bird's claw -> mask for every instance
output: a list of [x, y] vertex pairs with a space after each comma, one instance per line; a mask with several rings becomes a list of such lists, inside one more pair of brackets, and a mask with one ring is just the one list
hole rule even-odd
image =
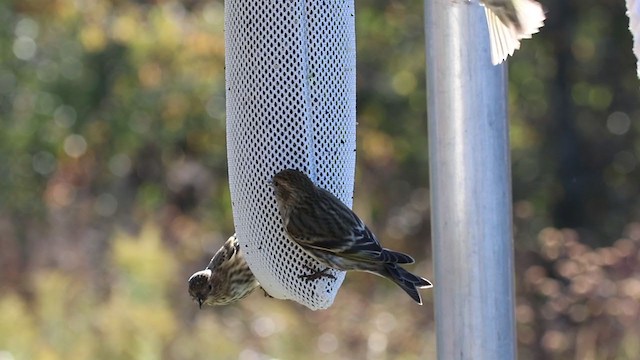
[[270, 295], [265, 289], [261, 287], [262, 290], [264, 294], [264, 297], [271, 298], [272, 298], [274, 297]]

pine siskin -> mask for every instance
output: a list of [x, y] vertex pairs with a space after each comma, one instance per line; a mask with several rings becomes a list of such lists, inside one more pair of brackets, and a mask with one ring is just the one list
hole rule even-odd
[[491, 53], [492, 63], [495, 65], [502, 62], [517, 49], [519, 49], [521, 39], [529, 39], [544, 25], [545, 15], [542, 7], [538, 2], [531, 0], [480, 0], [485, 8], [485, 13], [488, 25], [491, 44]]
[[201, 309], [203, 304], [212, 305], [226, 305], [242, 299], [250, 294], [259, 284], [249, 267], [240, 251], [240, 247], [235, 233], [229, 238], [213, 257], [206, 269], [195, 273], [188, 279], [189, 287], [189, 293], [194, 300], [198, 303]]
[[[398, 265], [414, 263], [414, 259], [406, 254], [382, 248], [375, 236], [357, 216], [354, 212], [328, 191], [317, 186], [303, 173], [297, 170], [288, 169], [275, 174], [271, 183], [273, 187], [286, 234], [323, 265], [336, 269], [345, 271], [352, 270], [369, 272], [390, 279], [404, 290], [417, 304], [422, 304], [422, 299], [417, 289], [433, 287], [430, 282], [407, 271]], [[324, 276], [331, 276], [325, 270], [301, 276], [309, 280]]]

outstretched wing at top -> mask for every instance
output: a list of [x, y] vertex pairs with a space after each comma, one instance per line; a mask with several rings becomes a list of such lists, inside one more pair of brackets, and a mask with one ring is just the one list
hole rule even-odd
[[502, 62], [509, 56], [513, 54], [520, 46], [520, 40], [531, 38], [533, 34], [537, 33], [544, 24], [545, 16], [542, 6], [538, 2], [531, 0], [482, 0], [484, 7], [488, 26], [491, 45], [491, 55], [492, 63], [496, 65]]

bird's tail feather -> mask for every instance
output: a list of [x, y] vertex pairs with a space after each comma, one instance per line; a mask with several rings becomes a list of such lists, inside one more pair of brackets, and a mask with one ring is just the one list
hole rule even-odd
[[388, 249], [383, 249], [384, 257], [384, 262], [400, 264], [411, 264], [415, 262], [415, 260], [410, 256], [404, 253], [395, 251]]
[[428, 288], [432, 287], [431, 282], [426, 279], [413, 274], [406, 270], [396, 264], [388, 263], [390, 264], [385, 264], [385, 276], [391, 280], [404, 290], [416, 303], [422, 305], [422, 300], [418, 290], [420, 288]]

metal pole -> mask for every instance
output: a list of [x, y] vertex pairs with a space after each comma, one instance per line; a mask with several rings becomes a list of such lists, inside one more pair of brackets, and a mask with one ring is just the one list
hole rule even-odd
[[443, 360], [460, 359], [489, 360], [516, 359], [516, 352], [514, 309], [514, 293], [510, 165], [507, 114], [506, 72], [504, 66], [491, 66], [487, 25], [483, 9], [475, 2], [443, 0], [425, 0], [430, 166], [433, 241], [433, 256], [435, 260], [435, 305], [438, 358]]

